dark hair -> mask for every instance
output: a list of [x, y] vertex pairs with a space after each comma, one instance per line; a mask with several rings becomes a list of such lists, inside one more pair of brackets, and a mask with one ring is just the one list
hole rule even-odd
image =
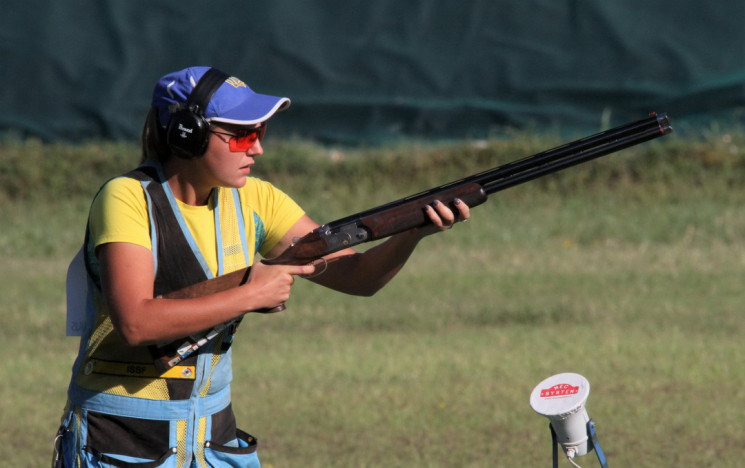
[[142, 133], [141, 143], [142, 147], [142, 153], [141, 162], [151, 159], [155, 159], [163, 163], [170, 157], [171, 152], [167, 144], [165, 130], [160, 123], [158, 108], [153, 106], [150, 109], [147, 115]]

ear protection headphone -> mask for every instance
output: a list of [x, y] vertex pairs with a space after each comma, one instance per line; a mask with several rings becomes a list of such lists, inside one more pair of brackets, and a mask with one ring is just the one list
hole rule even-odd
[[231, 76], [215, 68], [210, 68], [202, 76], [184, 104], [179, 104], [172, 112], [166, 130], [166, 141], [171, 150], [181, 158], [192, 159], [202, 156], [206, 150], [208, 141], [209, 124], [204, 117], [205, 110], [215, 92]]

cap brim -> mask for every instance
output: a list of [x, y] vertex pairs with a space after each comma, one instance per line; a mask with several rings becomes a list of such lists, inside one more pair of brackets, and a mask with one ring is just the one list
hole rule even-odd
[[260, 123], [268, 119], [275, 113], [284, 110], [289, 107], [291, 102], [289, 98], [253, 93], [229, 109], [216, 109], [217, 116], [213, 117], [209, 116], [211, 109], [208, 108], [206, 119], [211, 122], [219, 122], [237, 125], [250, 125]]

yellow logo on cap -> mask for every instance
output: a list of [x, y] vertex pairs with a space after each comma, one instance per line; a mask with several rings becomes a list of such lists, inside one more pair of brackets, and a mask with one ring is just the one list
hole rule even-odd
[[246, 84], [241, 80], [235, 77], [229, 77], [225, 82], [229, 84], [235, 88], [242, 87], [246, 88]]

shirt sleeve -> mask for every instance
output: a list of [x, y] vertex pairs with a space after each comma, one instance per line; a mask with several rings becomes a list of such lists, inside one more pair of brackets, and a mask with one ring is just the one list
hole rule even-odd
[[91, 244], [95, 248], [103, 244], [115, 242], [120, 242], [136, 244], [152, 250], [150, 235], [150, 224], [145, 196], [140, 181], [125, 177], [117, 177], [106, 183], [94, 200], [91, 207], [89, 222]]

